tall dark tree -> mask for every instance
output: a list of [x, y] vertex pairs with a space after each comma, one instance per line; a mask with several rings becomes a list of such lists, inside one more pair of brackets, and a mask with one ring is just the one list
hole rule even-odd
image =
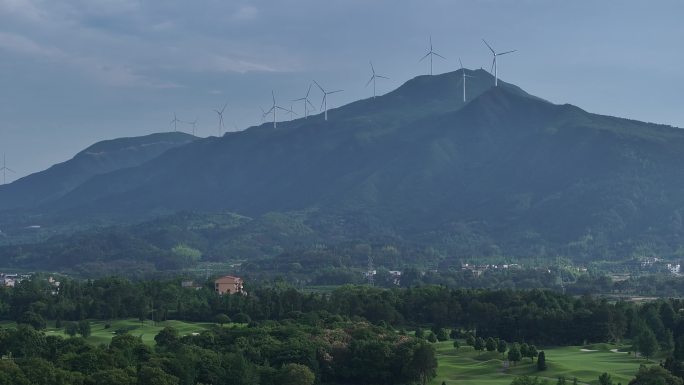
[[537, 370], [542, 371], [547, 369], [546, 359], [545, 357], [545, 353], [544, 351], [540, 351], [538, 355], [537, 366]]

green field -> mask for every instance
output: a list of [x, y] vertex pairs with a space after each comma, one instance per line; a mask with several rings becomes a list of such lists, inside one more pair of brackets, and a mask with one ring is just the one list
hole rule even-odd
[[464, 346], [457, 350], [453, 348], [453, 341], [446, 341], [435, 344], [437, 352], [439, 365], [436, 378], [430, 384], [439, 385], [444, 381], [449, 385], [509, 385], [515, 376], [527, 375], [533, 377], [548, 378], [551, 384], [555, 384], [559, 376], [565, 376], [571, 385], [573, 377], [577, 377], [579, 382], [585, 384], [598, 384], [598, 376], [605, 371], [610, 374], [615, 384], [619, 382], [625, 385], [631, 380], [641, 364], [657, 364], [628, 354], [611, 352], [616, 346], [608, 344], [600, 344], [592, 346], [584, 347], [595, 351], [581, 351], [582, 346], [575, 346], [539, 349], [545, 351], [548, 369], [541, 372], [536, 371], [536, 360], [534, 365], [528, 357], [505, 371], [503, 367], [502, 355], [495, 352], [486, 352], [482, 353], [474, 351], [472, 347]]
[[[144, 343], [151, 346], [154, 345], [154, 338], [158, 332], [168, 325], [178, 330], [179, 334], [182, 336], [194, 333], [199, 333], [215, 325], [211, 323], [195, 323], [172, 320], [154, 323], [150, 321], [141, 322], [135, 319], [110, 321], [111, 328], [105, 329], [105, 321], [91, 321], [91, 334], [87, 339], [88, 342], [95, 344], [109, 344], [117, 329], [126, 329], [132, 335], [141, 337]], [[54, 322], [50, 322], [47, 329], [45, 331], [46, 335], [58, 335], [67, 338], [68, 336], [64, 333], [64, 329], [55, 329]], [[7, 327], [13, 327], [17, 324], [13, 322], [0, 322], [0, 326]], [[227, 324], [223, 327], [228, 327], [232, 325]]]

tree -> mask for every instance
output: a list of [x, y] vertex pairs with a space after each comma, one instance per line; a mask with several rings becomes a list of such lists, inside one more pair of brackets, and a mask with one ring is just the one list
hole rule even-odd
[[416, 328], [415, 333], [415, 337], [418, 338], [424, 338], [425, 336], [424, 331], [420, 328]]
[[178, 330], [174, 328], [169, 326], [165, 326], [154, 338], [156, 345], [160, 347], [167, 348], [176, 344], [179, 340], [179, 335]]
[[148, 385], [176, 385], [180, 383], [178, 377], [169, 374], [165, 372], [161, 369], [157, 367], [146, 366], [142, 366], [138, 372], [138, 383]]
[[445, 341], [449, 339], [449, 335], [446, 329], [444, 328], [438, 328], [437, 332], [436, 333], [436, 337], [438, 341]]
[[564, 376], [560, 376], [557, 381], [557, 385], [566, 385], [567, 381], [566, 383], [566, 378]]
[[527, 357], [529, 357], [533, 360], [531, 361], [534, 362], [534, 360], [538, 355], [538, 353], [537, 349], [535, 345], [529, 345], [527, 351]]
[[674, 376], [665, 369], [657, 365], [647, 367], [642, 364], [634, 379], [629, 382], [629, 385], [683, 385], [682, 379]]
[[529, 349], [528, 344], [524, 343], [520, 345], [520, 353], [522, 358], [527, 357], [528, 357], [529, 351], [528, 351]]
[[520, 349], [520, 345], [518, 343], [514, 343], [510, 348], [508, 352], [508, 360], [514, 363], [514, 366], [519, 361], [520, 361], [522, 357]]
[[544, 351], [540, 351], [538, 355], [537, 366], [537, 370], [542, 371], [547, 369], [547, 366], [545, 358], [545, 353]]
[[82, 320], [78, 322], [78, 333], [84, 338], [85, 338], [89, 337], [91, 333], [91, 329], [90, 322], [86, 320]]
[[648, 359], [654, 355], [658, 349], [658, 343], [656, 338], [653, 332], [649, 328], [645, 328], [637, 337], [635, 343], [635, 350], [638, 350], [640, 352]]
[[548, 385], [548, 381], [546, 380], [541, 380], [537, 377], [533, 378], [526, 376], [519, 376], [521, 377], [516, 377], [511, 383], [511, 385]]
[[613, 383], [611, 377], [608, 373], [605, 372], [598, 377], [599, 385], [613, 385]]
[[234, 322], [239, 323], [250, 323], [251, 321], [251, 317], [247, 314], [242, 312], [237, 314], [233, 317]]
[[75, 322], [68, 322], [65, 324], [64, 331], [68, 336], [74, 337], [78, 332], [78, 324]]
[[476, 341], [474, 336], [472, 334], [468, 334], [468, 336], [466, 338], [466, 345], [470, 346], [474, 346]]
[[429, 333], [427, 339], [428, 341], [432, 343], [436, 343], [437, 341], [437, 339], [434, 333], [430, 332]]
[[458, 350], [460, 348], [460, 344], [458, 340], [454, 340], [453, 345], [456, 350]]
[[225, 324], [230, 323], [231, 321], [230, 317], [225, 314], [219, 314], [215, 316], [215, 322], [222, 326]]
[[25, 311], [17, 320], [17, 324], [27, 324], [31, 326], [37, 330], [42, 330], [46, 328], [46, 322], [44, 318], [40, 315], [34, 312], [30, 311]]
[[480, 351], [484, 350], [485, 346], [485, 342], [483, 338], [482, 337], [478, 337], [475, 339], [474, 348], [476, 351]]
[[418, 374], [418, 378], [423, 385], [427, 384], [430, 380], [436, 376], [437, 360], [435, 356], [435, 351], [434, 347], [423, 342], [418, 344], [414, 349], [412, 358], [410, 364], [411, 368]]
[[290, 363], [283, 366], [279, 371], [277, 375], [278, 379], [277, 383], [284, 385], [312, 385], [315, 380], [315, 375], [308, 366], [292, 363]]
[[497, 351], [502, 354], [502, 358], [503, 357], [508, 348], [506, 341], [502, 339], [499, 339], [497, 346]]
[[101, 385], [135, 385], [137, 381], [125, 370], [116, 368], [114, 369], [101, 370], [94, 373], [87, 379], [86, 384]]
[[485, 343], [485, 347], [487, 351], [491, 352], [497, 350], [497, 343], [495, 339], [491, 337], [488, 337]]

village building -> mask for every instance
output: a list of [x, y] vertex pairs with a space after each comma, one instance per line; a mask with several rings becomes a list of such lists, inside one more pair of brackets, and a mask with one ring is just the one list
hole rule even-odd
[[215, 283], [215, 292], [220, 295], [227, 294], [234, 294], [238, 293], [243, 294], [243, 280], [239, 277], [231, 276], [227, 275], [216, 279], [214, 283]]

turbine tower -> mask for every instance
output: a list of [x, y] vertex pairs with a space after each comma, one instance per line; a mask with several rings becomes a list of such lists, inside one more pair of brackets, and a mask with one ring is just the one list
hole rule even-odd
[[381, 75], [377, 75], [374, 69], [372, 62], [369, 62], [371, 67], [372, 75], [368, 82], [367, 81], [366, 88], [372, 81], [373, 85], [373, 98], [377, 97], [376, 96], [376, 79], [379, 78], [384, 79], [388, 79], [390, 78]]
[[216, 109], [212, 110], [217, 113], [219, 119], [218, 132], [218, 134], [219, 138], [222, 134], [224, 126], [223, 114], [227, 106], [226, 102], [223, 107], [220, 110]]
[[303, 101], [304, 107], [304, 114], [305, 120], [308, 116], [308, 105], [310, 105], [312, 109], [316, 110], [314, 106], [308, 98], [309, 95], [311, 90], [312, 84], [310, 84], [306, 94], [305, 97], [293, 100], [294, 101]]
[[289, 120], [293, 120], [293, 115], [297, 116], [297, 115], [293, 110], [293, 105], [291, 102], [291, 106], [289, 110], [288, 109], [286, 113], [288, 116]]
[[195, 136], [196, 134], [196, 126], [198, 121], [197, 117], [194, 121], [190, 122], [185, 122], [188, 124], [192, 126], [192, 135]]
[[12, 173], [15, 173], [15, 171], [11, 169], [6, 166], [6, 158], [4, 152], [3, 154], [3, 163], [1, 168], [0, 166], [0, 171], [4, 172], [3, 173], [3, 185], [6, 184], [6, 174], [8, 171]]
[[428, 57], [430, 58], [430, 75], [433, 75], [433, 56], [436, 56], [446, 60], [446, 58], [439, 54], [434, 51], [432, 43], [431, 36], [429, 42], [430, 48], [427, 54], [420, 59], [419, 62], [422, 61]]
[[178, 131], [177, 130], [177, 123], [182, 121], [178, 120], [176, 114], [174, 111], [173, 116], [174, 117], [171, 121], [170, 124], [174, 126], [174, 132]]
[[462, 73], [463, 91], [463, 102], [466, 102], [466, 78], [474, 78], [474, 76], [468, 75], [466, 73], [461, 60], [459, 57], [459, 61], [461, 68]]
[[264, 113], [264, 117], [272, 112], [273, 114], [273, 125], [275, 129], [277, 126], [277, 113], [276, 113], [278, 109], [282, 110], [286, 112], [291, 111], [277, 105], [276, 102], [275, 96], [273, 90], [272, 92], [272, 98], [273, 102], [272, 106], [269, 110]]
[[321, 108], [324, 108], [324, 113], [325, 121], [327, 121], [327, 96], [334, 93], [342, 92], [344, 90], [326, 91], [325, 91], [323, 87], [318, 83], [314, 80], [314, 82], [323, 93], [322, 103], [321, 104]]
[[493, 55], [493, 59], [490, 73], [492, 71], [493, 71], [495, 76], [495, 86], [498, 86], [498, 76], [497, 57], [503, 55], [515, 52], [518, 50], [512, 50], [499, 53], [496, 52], [486, 41], [487, 40], [482, 39], [484, 43], [489, 49], [492, 53]]

